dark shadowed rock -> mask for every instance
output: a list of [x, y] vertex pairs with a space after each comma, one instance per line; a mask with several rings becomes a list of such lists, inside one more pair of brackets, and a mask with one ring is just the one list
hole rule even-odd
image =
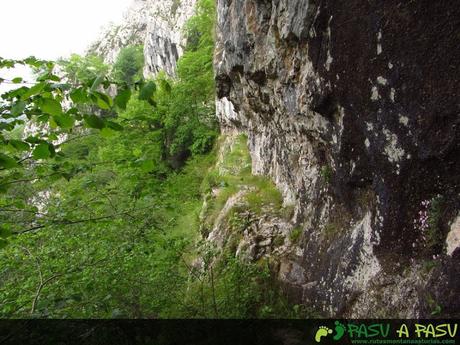
[[[313, 306], [327, 315], [397, 317], [428, 316], [435, 312], [459, 316], [458, 255], [451, 256], [459, 242], [450, 242], [446, 254], [446, 237], [453, 232], [460, 209], [459, 193], [460, 171], [460, 104], [459, 100], [460, 78], [460, 6], [454, 1], [396, 1], [218, 0], [217, 42], [215, 60], [219, 115], [223, 127], [248, 133], [253, 173], [270, 176], [282, 191], [286, 203], [296, 205], [291, 223], [303, 227], [301, 254], [284, 258], [283, 270], [294, 266], [295, 272], [283, 272], [279, 275], [300, 302]], [[302, 269], [302, 279], [295, 273]]]

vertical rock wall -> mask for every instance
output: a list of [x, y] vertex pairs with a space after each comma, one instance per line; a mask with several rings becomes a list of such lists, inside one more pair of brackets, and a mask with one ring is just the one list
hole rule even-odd
[[175, 75], [177, 59], [182, 55], [185, 44], [183, 29], [185, 23], [193, 14], [196, 0], [134, 0], [124, 15], [123, 23], [111, 25], [103, 31], [100, 38], [90, 46], [89, 51], [103, 56], [106, 63], [113, 64], [120, 50], [129, 45], [144, 45], [145, 66], [143, 74], [147, 77], [152, 77], [162, 70], [171, 76]]
[[279, 275], [295, 300], [309, 305], [326, 315], [364, 317], [404, 317], [429, 316], [433, 311], [446, 316], [460, 316], [460, 301], [458, 221], [460, 209], [460, 142], [460, 90], [460, 6], [454, 1], [423, 1], [243, 0], [218, 0], [217, 40], [215, 62], [218, 100], [217, 111], [223, 128], [245, 132], [249, 137], [253, 173], [270, 176], [282, 191], [286, 203], [296, 208], [290, 223], [302, 227], [301, 250], [282, 259]]

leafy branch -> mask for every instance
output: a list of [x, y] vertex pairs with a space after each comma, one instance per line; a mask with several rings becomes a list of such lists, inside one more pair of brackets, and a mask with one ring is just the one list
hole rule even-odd
[[[32, 232], [54, 225], [75, 225], [83, 223], [94, 222], [98, 222], [104, 220], [110, 219], [114, 219], [121, 216], [128, 216], [132, 217], [132, 213], [136, 211], [143, 210], [141, 209], [132, 209], [127, 211], [123, 211], [118, 213], [107, 215], [96, 217], [92, 217], [84, 219], [72, 220], [52, 220], [46, 224], [37, 225], [27, 229], [17, 232], [13, 232], [13, 235], [21, 235], [27, 233]], [[156, 206], [152, 206], [143, 208], [144, 210], [153, 208]]]

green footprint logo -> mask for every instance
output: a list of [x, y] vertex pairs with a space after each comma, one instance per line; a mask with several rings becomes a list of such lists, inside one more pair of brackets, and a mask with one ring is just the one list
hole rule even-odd
[[325, 326], [320, 326], [317, 332], [316, 333], [315, 337], [315, 341], [319, 343], [320, 342], [321, 342], [322, 337], [329, 336], [327, 335], [332, 334], [333, 331], [327, 327]]
[[338, 321], [335, 321], [335, 331], [336, 333], [333, 338], [336, 341], [340, 340], [343, 336], [345, 333], [345, 331], [346, 329], [344, 325]]

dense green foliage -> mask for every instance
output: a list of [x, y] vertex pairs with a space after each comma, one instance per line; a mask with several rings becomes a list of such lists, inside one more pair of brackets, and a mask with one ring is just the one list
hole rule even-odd
[[68, 80], [75, 85], [81, 83], [89, 83], [95, 79], [100, 76], [107, 76], [109, 72], [109, 66], [104, 63], [102, 59], [98, 55], [93, 55], [81, 56], [77, 54], [72, 54], [68, 60], [61, 59], [58, 63], [62, 68]]
[[[142, 81], [142, 47], [127, 47], [122, 50], [114, 66], [107, 66], [96, 56], [73, 56], [67, 61], [59, 62], [67, 78], [54, 75], [55, 64], [34, 59], [24, 61], [0, 60], [0, 68], [26, 63], [41, 71], [36, 85], [21, 87], [4, 95], [1, 105], [0, 186], [0, 253], [0, 317], [134, 317], [248, 317], [297, 316], [296, 310], [290, 308], [271, 277], [267, 262], [244, 263], [228, 253], [220, 255], [201, 240], [199, 215], [203, 196], [216, 178], [211, 168], [215, 163], [215, 143], [218, 133], [214, 112], [214, 84], [212, 71], [214, 4], [213, 0], [199, 0], [196, 14], [187, 25], [188, 47], [178, 63], [178, 76], [174, 78], [161, 74], [153, 81]], [[255, 179], [263, 192], [261, 198], [278, 198], [272, 187]], [[235, 187], [236, 178], [226, 176], [225, 180]], [[236, 164], [230, 154], [228, 165]]]
[[116, 61], [113, 67], [112, 74], [114, 81], [121, 83], [125, 83], [129, 85], [133, 84], [137, 81], [142, 79], [142, 71], [144, 64], [143, 46], [128, 46], [121, 50], [117, 57]]

